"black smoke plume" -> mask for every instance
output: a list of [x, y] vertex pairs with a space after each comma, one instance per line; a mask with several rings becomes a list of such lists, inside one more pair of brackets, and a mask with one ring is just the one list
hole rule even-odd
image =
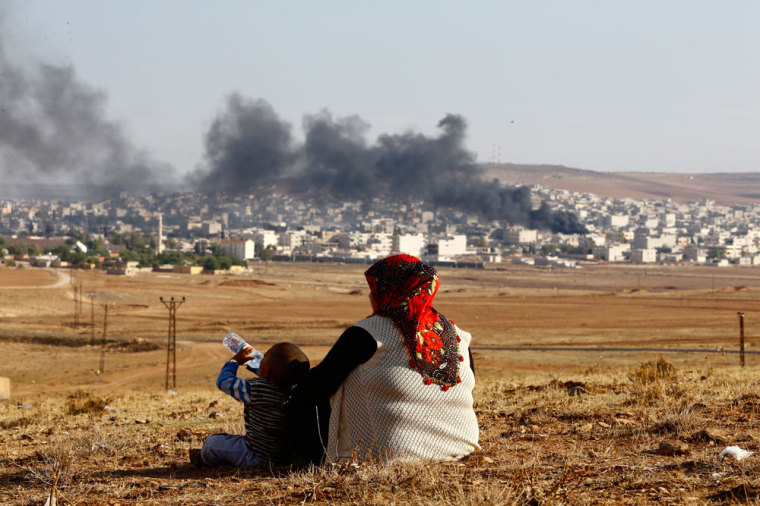
[[[149, 156], [131, 143], [118, 123], [107, 119], [105, 112], [106, 94], [81, 82], [71, 66], [55, 66], [46, 64], [24, 65], [11, 61], [0, 37], [0, 175], [6, 182], [25, 183], [59, 183], [93, 185], [113, 191], [138, 189], [145, 190], [169, 178], [162, 175], [172, 172], [169, 166], [152, 161]], [[3, 24], [2, 12], [0, 12], [0, 30]]]
[[324, 111], [318, 114], [304, 117], [303, 126], [306, 133], [302, 156], [304, 177], [310, 187], [326, 191], [338, 196], [352, 197], [358, 195], [367, 195], [372, 189], [376, 178], [374, 172], [377, 161], [376, 153], [368, 146], [365, 137], [369, 129], [369, 125], [356, 116], [334, 120], [328, 112]]
[[214, 121], [205, 136], [206, 160], [210, 169], [206, 173], [201, 169], [196, 170], [192, 177], [202, 189], [226, 189], [252, 185], [258, 182], [275, 180], [281, 177], [295, 161], [295, 152], [291, 145], [291, 126], [280, 119], [274, 110], [265, 100], [247, 100], [236, 93], [228, 98], [226, 112]]
[[438, 206], [456, 208], [477, 213], [491, 219], [564, 233], [582, 233], [586, 230], [574, 214], [552, 210], [546, 201], [537, 209], [533, 209], [530, 191], [526, 187], [509, 188], [496, 181], [485, 181], [473, 153], [465, 148], [466, 122], [461, 116], [448, 114], [438, 124], [441, 133], [433, 137], [414, 132], [381, 135], [373, 145], [367, 142], [368, 124], [356, 116], [335, 119], [327, 110], [303, 119], [304, 143], [297, 145], [293, 144], [290, 125], [279, 118], [271, 106], [263, 100], [248, 100], [233, 94], [228, 101], [226, 110], [215, 120], [206, 136], [206, 167], [197, 170], [193, 177], [200, 189], [241, 189], [286, 178], [291, 182], [296, 181], [295, 191], [315, 191], [349, 199], [363, 199], [378, 196], [402, 198], [415, 197]]

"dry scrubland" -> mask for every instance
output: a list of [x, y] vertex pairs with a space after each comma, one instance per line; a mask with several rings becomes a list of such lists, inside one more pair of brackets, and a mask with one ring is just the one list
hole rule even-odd
[[[497, 271], [442, 270], [442, 289], [436, 306], [473, 334], [479, 383], [475, 393], [483, 449], [461, 463], [379, 465], [350, 463], [318, 469], [198, 470], [186, 463], [187, 449], [199, 446], [204, 436], [217, 431], [242, 432], [240, 405], [213, 390], [213, 382], [226, 354], [218, 342], [226, 330], [236, 330], [260, 347], [285, 339], [302, 344], [316, 363], [343, 328], [369, 312], [361, 266], [270, 265], [240, 279], [153, 274], [121, 279], [97, 273], [72, 273], [86, 294], [82, 320], [90, 324], [90, 296], [95, 300], [96, 346], [90, 346], [90, 327], [73, 328], [73, 290], [55, 273], [0, 270], [0, 375], [13, 378], [13, 400], [0, 406], [0, 503], [42, 504], [53, 489], [66, 504], [213, 503], [465, 503], [684, 503], [760, 501], [759, 453], [739, 462], [717, 456], [721, 449], [732, 444], [754, 452], [760, 451], [760, 356], [748, 355], [746, 368], [739, 369], [737, 355], [714, 353], [663, 354], [652, 352], [496, 351], [485, 346], [621, 346], [736, 350], [738, 332], [737, 311], [746, 311], [748, 342], [754, 343], [760, 276], [750, 269], [596, 267], [570, 271], [547, 271], [519, 268]], [[171, 296], [188, 298], [178, 312], [177, 387], [171, 393], [164, 388], [167, 312], [157, 298]], [[110, 304], [105, 370], [98, 375], [103, 304]]]

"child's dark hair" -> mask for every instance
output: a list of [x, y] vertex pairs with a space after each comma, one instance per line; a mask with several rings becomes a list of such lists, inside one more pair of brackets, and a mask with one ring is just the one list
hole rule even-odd
[[301, 381], [308, 372], [310, 368], [310, 364], [308, 358], [304, 353], [297, 345], [286, 342], [282, 342], [274, 345], [265, 353], [269, 364], [273, 382], [282, 388], [289, 388]]

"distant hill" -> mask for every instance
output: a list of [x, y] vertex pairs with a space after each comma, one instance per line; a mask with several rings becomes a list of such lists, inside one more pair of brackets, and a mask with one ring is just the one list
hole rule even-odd
[[526, 165], [505, 163], [507, 164], [484, 164], [485, 176], [491, 179], [495, 178], [505, 183], [535, 184], [556, 189], [563, 189], [575, 192], [586, 192], [608, 197], [644, 199], [670, 199], [681, 202], [710, 199], [724, 205], [753, 203], [760, 202], [760, 173], [677, 173], [599, 172], [552, 165]]

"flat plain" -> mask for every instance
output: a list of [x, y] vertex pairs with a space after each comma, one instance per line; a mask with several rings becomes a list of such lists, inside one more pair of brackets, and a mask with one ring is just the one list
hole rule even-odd
[[[739, 366], [739, 312], [744, 312], [747, 351], [755, 351], [760, 299], [760, 270], [748, 267], [589, 265], [576, 269], [544, 269], [506, 264], [479, 270], [443, 269], [435, 307], [472, 334], [478, 382], [476, 398], [483, 448], [464, 463], [329, 466], [316, 470], [198, 470], [186, 463], [186, 452], [210, 432], [242, 430], [240, 406], [213, 389], [215, 378], [227, 355], [219, 342], [227, 331], [236, 331], [259, 349], [287, 339], [302, 346], [315, 365], [343, 330], [370, 312], [362, 265], [267, 263], [242, 276], [193, 276], [168, 273], [146, 273], [131, 277], [109, 276], [101, 272], [0, 268], [0, 375], [11, 378], [12, 398], [0, 406], [0, 502], [40, 505], [53, 490], [63, 504], [214, 503], [246, 498], [247, 502], [285, 504], [308, 502], [373, 503], [474, 503], [681, 502], [758, 500], [756, 455], [738, 463], [717, 455], [724, 446], [736, 444], [752, 452], [760, 449], [758, 378], [760, 355], [748, 353], [744, 369]], [[176, 384], [166, 388], [168, 311], [158, 298], [184, 300], [177, 310]], [[75, 326], [75, 286], [84, 294]], [[106, 340], [102, 336], [107, 307]]]

